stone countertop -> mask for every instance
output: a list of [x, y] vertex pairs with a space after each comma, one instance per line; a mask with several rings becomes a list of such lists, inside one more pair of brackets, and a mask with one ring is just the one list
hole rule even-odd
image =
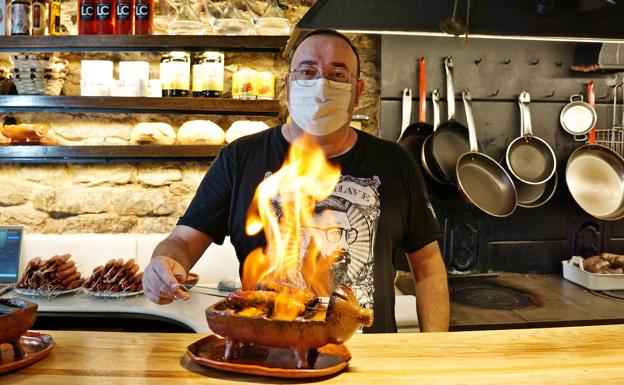
[[604, 324], [619, 324], [624, 323], [624, 300], [601, 296], [562, 278], [561, 275], [550, 274], [546, 275], [528, 274], [499, 273], [492, 277], [485, 278], [469, 277], [462, 278], [458, 277], [450, 278], [450, 288], [464, 280], [485, 280], [522, 291], [528, 293], [534, 299], [535, 303], [525, 308], [509, 310], [487, 309], [451, 302], [451, 330], [473, 330], [574, 326]]

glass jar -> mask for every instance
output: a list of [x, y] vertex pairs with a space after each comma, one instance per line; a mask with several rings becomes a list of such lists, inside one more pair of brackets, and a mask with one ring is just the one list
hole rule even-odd
[[167, 33], [170, 35], [202, 35], [206, 34], [206, 27], [202, 22], [199, 16], [191, 4], [190, 0], [181, 0], [179, 6], [172, 4], [173, 9], [175, 9], [175, 15], [172, 20], [167, 23]]
[[284, 11], [280, 8], [277, 0], [269, 0], [266, 8], [260, 17], [256, 19], [255, 24], [257, 35], [290, 35], [291, 27], [289, 20], [285, 16]]
[[244, 17], [240, 11], [232, 1], [233, 0], [226, 0], [225, 7], [221, 16], [215, 23], [214, 32], [218, 35], [255, 35], [255, 27], [249, 18]]
[[164, 55], [163, 54], [160, 65], [160, 74], [162, 86], [162, 97], [181, 97], [190, 95], [190, 72], [191, 68], [190, 61], [190, 55], [186, 52], [171, 52]]
[[275, 95], [275, 76], [272, 72], [268, 71], [263, 71], [257, 73], [257, 98], [263, 100], [273, 100]]
[[201, 96], [206, 97], [221, 97], [223, 93], [224, 83], [224, 53], [208, 51], [194, 55], [192, 69], [192, 92], [193, 96], [197, 97]]
[[31, 0], [13, 0], [10, 4], [10, 29], [11, 35], [31, 35]]
[[257, 71], [249, 69], [244, 69], [233, 73], [232, 78], [232, 97], [236, 99], [257, 99]]

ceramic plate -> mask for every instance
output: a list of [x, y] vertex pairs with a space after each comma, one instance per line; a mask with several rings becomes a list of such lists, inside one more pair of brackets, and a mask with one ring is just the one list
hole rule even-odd
[[290, 349], [267, 347], [255, 345], [246, 349], [244, 357], [226, 361], [222, 359], [225, 347], [225, 341], [222, 337], [212, 334], [189, 345], [186, 352], [195, 363], [221, 370], [233, 372], [273, 377], [290, 378], [313, 378], [326, 376], [337, 373], [347, 367], [351, 356], [345, 345], [329, 344], [319, 349], [319, 356], [312, 369], [297, 369], [294, 353]]
[[79, 287], [74, 289], [60, 290], [46, 291], [48, 290], [41, 290], [25, 288], [15, 288], [13, 291], [18, 294], [29, 296], [50, 297], [55, 297], [60, 295], [64, 295], [77, 292], [82, 289]]
[[18, 360], [14, 359], [12, 346], [9, 344], [4, 344], [0, 345], [0, 374], [14, 370], [33, 363], [42, 359], [48, 355], [54, 346], [54, 341], [50, 335], [33, 332], [27, 332], [20, 337], [20, 343], [25, 352], [25, 356]]
[[108, 298], [125, 298], [135, 296], [137, 296], [143, 293], [143, 291], [135, 292], [119, 292], [101, 291], [103, 292], [98, 291], [86, 290], [87, 294], [97, 297]]

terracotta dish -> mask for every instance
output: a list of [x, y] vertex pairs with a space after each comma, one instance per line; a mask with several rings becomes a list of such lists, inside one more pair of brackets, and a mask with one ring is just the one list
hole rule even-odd
[[48, 355], [54, 346], [54, 340], [50, 335], [33, 332], [27, 332], [19, 338], [19, 343], [25, 354], [19, 359], [14, 357], [13, 353], [8, 345], [0, 346], [0, 374], [18, 369], [25, 366], [33, 363], [42, 359]]
[[291, 378], [313, 378], [326, 376], [337, 373], [346, 368], [351, 357], [350, 353], [344, 345], [329, 344], [319, 349], [319, 355], [313, 367], [306, 369], [297, 369], [297, 362], [292, 350], [283, 348], [266, 347], [257, 345], [250, 345], [245, 348], [244, 358], [229, 360], [224, 360], [225, 340], [217, 335], [209, 335], [188, 346], [187, 353], [194, 362], [200, 365], [226, 371], [272, 377]]
[[207, 308], [206, 315], [210, 330], [226, 338], [226, 346], [224, 354], [224, 360], [230, 360], [244, 353], [245, 344], [257, 344], [274, 347], [289, 348], [293, 350], [297, 363], [297, 369], [313, 367], [318, 354], [317, 349], [328, 344], [341, 344], [348, 340], [361, 326], [370, 326], [374, 318], [371, 310], [361, 308], [351, 289], [344, 285], [340, 285], [331, 296], [327, 307], [325, 319], [317, 320], [296, 319], [291, 321], [285, 320], [270, 319], [265, 316], [251, 316], [239, 315], [232, 311], [230, 299], [222, 300]]
[[13, 345], [13, 354], [16, 360], [22, 358], [25, 353], [19, 341], [21, 335], [25, 333], [34, 323], [36, 319], [38, 305], [34, 303], [15, 298], [0, 298], [0, 345], [7, 343]]

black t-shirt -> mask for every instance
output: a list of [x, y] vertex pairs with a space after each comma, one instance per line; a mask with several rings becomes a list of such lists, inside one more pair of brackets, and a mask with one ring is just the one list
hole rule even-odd
[[[347, 152], [329, 160], [341, 166], [340, 181], [329, 198], [322, 202], [317, 214], [320, 222], [325, 221], [324, 226], [314, 228], [317, 233], [333, 227], [333, 234], [316, 234], [336, 243], [345, 254], [338, 260], [342, 268], [335, 268], [334, 277], [352, 288], [362, 306], [374, 309], [374, 323], [366, 332], [396, 332], [394, 313], [394, 277], [396, 264], [406, 265], [404, 255], [417, 250], [439, 238], [440, 229], [426, 194], [423, 179], [413, 160], [398, 144], [383, 140], [358, 130], [355, 146]], [[289, 145], [278, 126], [237, 140], [223, 149], [210, 167], [187, 211], [180, 219], [178, 224], [192, 227], [207, 234], [219, 245], [228, 234], [242, 267], [245, 257], [255, 249], [265, 245], [263, 234], [251, 237], [245, 234], [246, 216], [256, 188], [267, 176], [281, 168], [288, 153]], [[330, 217], [337, 223], [328, 223], [322, 212], [326, 209], [332, 211]]]

